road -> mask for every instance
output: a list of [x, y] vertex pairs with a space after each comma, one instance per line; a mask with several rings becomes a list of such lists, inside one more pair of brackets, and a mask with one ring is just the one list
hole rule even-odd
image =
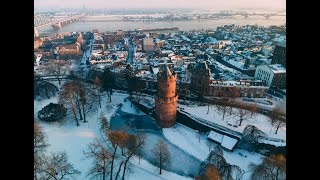
[[88, 67], [89, 66], [85, 63], [91, 59], [91, 54], [93, 46], [94, 40], [95, 39], [91, 39], [90, 42], [88, 50], [84, 52], [79, 66], [76, 65], [76, 70], [77, 68], [76, 72], [81, 74], [81, 76], [85, 76], [91, 68], [90, 66]]
[[128, 55], [127, 64], [133, 64], [134, 54], [134, 45], [131, 38], [129, 40], [129, 51]]

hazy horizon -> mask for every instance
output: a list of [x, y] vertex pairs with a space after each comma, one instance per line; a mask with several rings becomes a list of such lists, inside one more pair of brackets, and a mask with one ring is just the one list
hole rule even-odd
[[254, 8], [259, 9], [263, 8], [270, 9], [286, 9], [286, 0], [223, 0], [134, 0], [136, 1], [130, 0], [53, 0], [34, 0], [34, 7], [37, 8], [47, 9], [48, 8], [80, 8], [84, 6], [87, 8], [106, 8], [104, 9], [123, 8], [129, 9], [138, 8], [193, 8], [193, 9], [197, 8], [217, 10], [224, 9]]

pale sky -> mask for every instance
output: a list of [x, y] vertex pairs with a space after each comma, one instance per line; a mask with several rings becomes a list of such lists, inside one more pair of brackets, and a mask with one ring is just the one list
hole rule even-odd
[[208, 9], [211, 8], [216, 9], [239, 8], [263, 8], [286, 9], [286, 0], [34, 0], [35, 8], [46, 8], [51, 7], [70, 8], [74, 7], [75, 8], [81, 7], [84, 5], [88, 8], [158, 8], [194, 8], [204, 8]]

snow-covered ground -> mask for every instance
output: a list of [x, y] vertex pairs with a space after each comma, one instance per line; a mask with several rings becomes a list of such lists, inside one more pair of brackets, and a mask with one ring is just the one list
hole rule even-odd
[[276, 128], [272, 127], [269, 117], [266, 116], [258, 113], [253, 116], [253, 117], [243, 121], [241, 126], [237, 126], [239, 125], [239, 117], [234, 117], [232, 114], [230, 117], [229, 113], [226, 113], [225, 116], [224, 120], [222, 120], [223, 116], [222, 117], [222, 113], [217, 110], [216, 106], [212, 105], [209, 108], [209, 114], [207, 114], [208, 108], [207, 106], [190, 106], [179, 104], [179, 108], [184, 108], [184, 111], [196, 117], [201, 118], [204, 120], [218, 124], [232, 130], [242, 133], [246, 125], [253, 125], [255, 126], [268, 135], [268, 137], [284, 140], [286, 140], [286, 126], [279, 128], [277, 135], [275, 132]]
[[[104, 112], [109, 121], [111, 117], [115, 112], [117, 108], [117, 104], [122, 103], [123, 105], [122, 110], [129, 113], [138, 114], [145, 114], [142, 112], [137, 110], [134, 105], [131, 108], [130, 101], [123, 102], [128, 96], [127, 94], [119, 93], [114, 93], [112, 97], [112, 102], [109, 106], [108, 98], [104, 96], [102, 103], [102, 108], [95, 112], [90, 113], [87, 117], [88, 123], [84, 123], [80, 120], [80, 126], [77, 127], [75, 121], [71, 116], [64, 124], [56, 123], [46, 123], [38, 120], [39, 126], [41, 126], [46, 135], [49, 145], [47, 152], [66, 151], [69, 157], [69, 160], [74, 166], [83, 173], [76, 178], [80, 180], [89, 179], [86, 175], [89, 168], [92, 163], [90, 159], [84, 159], [83, 150], [86, 150], [88, 144], [92, 142], [95, 137], [99, 137], [101, 134], [98, 125], [98, 116], [100, 112]], [[159, 169], [141, 158], [140, 166], [136, 157], [132, 162], [134, 165], [134, 172], [129, 175], [129, 172], [126, 179], [190, 179], [164, 170], [162, 175], [157, 174]], [[57, 96], [48, 99], [38, 100], [34, 100], [34, 114], [36, 118], [39, 110], [51, 102], [55, 103], [58, 102]]]
[[[213, 142], [207, 139], [207, 134], [201, 134], [194, 130], [185, 126], [177, 123], [174, 127], [170, 128], [164, 128], [163, 133], [166, 139], [167, 139], [182, 149], [183, 149], [197, 158], [202, 161], [206, 159], [210, 151], [209, 150]], [[251, 162], [257, 164], [261, 163], [261, 160], [264, 156], [258, 153], [245, 151], [245, 150], [236, 149], [232, 152], [223, 150], [224, 154], [224, 157], [229, 164], [238, 166], [245, 171], [243, 178], [243, 180], [249, 179], [250, 174], [249, 169], [249, 165]], [[200, 136], [200, 142], [198, 141]]]
[[[142, 94], [144, 95], [141, 95], [139, 103], [146, 107], [151, 108], [153, 108], [155, 105], [155, 101], [154, 97], [151, 97], [153, 96]], [[137, 98], [137, 96], [135, 95], [132, 96], [135, 98]]]
[[126, 179], [131, 180], [159, 180], [157, 179], [166, 180], [187, 180], [187, 179], [191, 180], [193, 178], [189, 178], [178, 175], [174, 173], [163, 170], [162, 169], [162, 174], [163, 175], [159, 176], [159, 168], [154, 166], [145, 160], [141, 159], [139, 165], [139, 161], [137, 157], [133, 157], [131, 163], [134, 165], [133, 170], [134, 173], [129, 175]]

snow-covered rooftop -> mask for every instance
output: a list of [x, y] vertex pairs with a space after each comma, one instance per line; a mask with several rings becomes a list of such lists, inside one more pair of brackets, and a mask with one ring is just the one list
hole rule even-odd
[[207, 137], [219, 143], [221, 143], [223, 139], [223, 135], [220, 134], [213, 131], [211, 131]]
[[221, 146], [229, 150], [232, 150], [238, 141], [239, 140], [230, 137], [226, 135], [223, 135], [219, 133], [212, 131], [210, 131], [209, 135], [207, 137], [219, 143], [221, 143]]
[[224, 134], [222, 141], [221, 146], [227, 148], [228, 150], [232, 150], [238, 141], [238, 140], [225, 135]]
[[273, 65], [269, 65], [270, 69], [275, 73], [286, 73], [286, 69], [280, 64], [271, 64]]
[[154, 74], [157, 74], [159, 72], [159, 68], [155, 67], [152, 67], [152, 70]]

